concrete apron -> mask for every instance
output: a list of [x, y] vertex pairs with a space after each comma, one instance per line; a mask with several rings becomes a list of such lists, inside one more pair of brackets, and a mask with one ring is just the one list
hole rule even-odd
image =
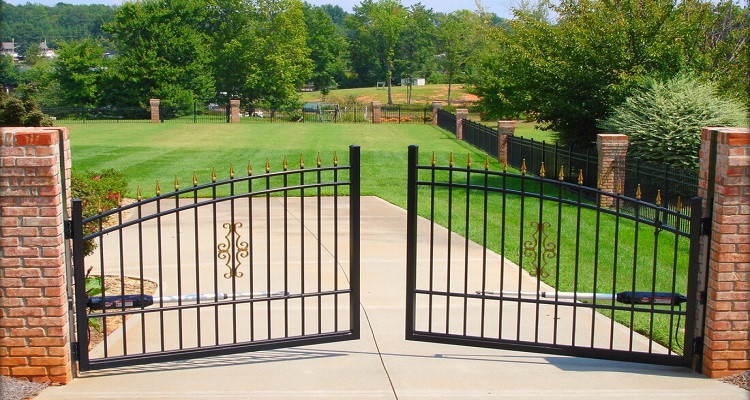
[[[365, 196], [362, 200], [361, 233], [362, 339], [354, 341], [215, 357], [178, 362], [151, 364], [86, 373], [66, 386], [47, 388], [37, 399], [46, 399], [287, 398], [405, 399], [460, 398], [631, 398], [635, 397], [747, 399], [747, 391], [695, 374], [687, 369], [601, 360], [404, 341], [406, 211], [377, 198]], [[129, 318], [125, 328], [109, 336], [108, 345], [109, 353], [117, 355], [125, 335], [131, 349], [141, 346], [141, 318]], [[591, 324], [597, 325], [595, 343], [608, 343], [610, 319], [579, 308], [576, 318], [579, 329], [589, 333]], [[540, 329], [535, 332], [533, 321], [534, 309], [523, 306], [521, 327], [522, 339], [551, 331], [553, 317], [550, 310], [540, 308]], [[504, 283], [506, 289], [536, 290], [536, 280], [505, 260]], [[463, 239], [454, 234], [451, 241], [453, 265], [463, 265]], [[165, 322], [167, 348], [175, 346], [177, 320], [173, 313]], [[614, 323], [616, 347], [627, 346], [630, 330]], [[446, 264], [447, 230], [437, 233], [444, 241], [435, 252], [437, 265], [440, 259]], [[573, 315], [559, 314], [558, 332], [569, 332]], [[348, 269], [347, 244], [344, 240], [338, 259], [342, 272]], [[470, 260], [481, 259], [481, 247], [470, 242]], [[163, 295], [172, 295], [176, 284], [165, 278]], [[634, 346], [644, 350], [650, 341], [637, 335]], [[190, 293], [196, 282], [182, 280], [183, 293]], [[213, 244], [213, 230], [201, 228], [200, 236], [211, 237], [205, 241]], [[193, 327], [195, 317], [184, 314], [182, 326]], [[424, 276], [426, 255], [420, 252], [420, 276]], [[289, 287], [300, 287], [302, 278], [298, 275], [290, 280]], [[345, 212], [338, 233], [348, 235]], [[102, 344], [91, 352], [91, 357], [100, 357], [104, 350]], [[466, 285], [472, 290], [481, 288], [481, 283], [473, 279]], [[512, 307], [502, 311], [515, 321], [517, 314]], [[300, 254], [301, 245], [289, 243], [291, 253]], [[499, 264], [500, 256], [488, 252], [492, 264]], [[246, 313], [241, 313], [235, 323], [244, 327]], [[426, 221], [420, 220], [420, 235], [429, 229]], [[202, 320], [212, 322], [216, 316], [209, 310]], [[467, 326], [477, 326], [477, 318], [474, 314], [467, 322]], [[160, 340], [160, 335], [146, 334], [146, 341]], [[333, 260], [329, 252], [323, 255], [325, 265]], [[283, 211], [279, 199], [271, 199], [275, 207]], [[311, 235], [317, 231], [314, 221], [307, 230]], [[492, 278], [499, 278], [499, 270], [488, 272]], [[291, 320], [289, 330], [302, 329]], [[159, 343], [147, 343], [148, 349], [158, 348]], [[338, 273], [338, 279], [344, 284], [346, 274]], [[326, 239], [322, 242], [329, 251], [332, 243]], [[221, 324], [230, 317], [220, 312]], [[451, 321], [451, 332], [461, 328]], [[313, 242], [313, 236], [305, 241], [305, 247]], [[305, 253], [318, 255], [313, 248]], [[256, 262], [265, 262], [260, 253]], [[571, 340], [560, 335], [557, 341]], [[588, 336], [576, 340], [592, 341]], [[652, 351], [666, 351], [659, 346]], [[259, 220], [256, 228], [264, 229]], [[138, 271], [125, 271], [132, 276]], [[273, 238], [272, 243], [284, 242]], [[446, 284], [444, 279], [435, 285]]]

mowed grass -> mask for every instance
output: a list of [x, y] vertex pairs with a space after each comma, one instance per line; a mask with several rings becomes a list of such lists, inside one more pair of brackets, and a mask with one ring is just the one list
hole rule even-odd
[[[331, 91], [328, 95], [324, 96], [318, 91], [314, 92], [306, 92], [302, 93], [301, 100], [305, 102], [312, 101], [324, 101], [336, 103], [346, 102], [353, 100], [365, 105], [369, 105], [373, 101], [380, 101], [383, 105], [387, 104], [387, 88], [366, 87], [368, 88], [337, 89]], [[439, 101], [447, 106], [448, 84], [429, 84], [431, 85], [412, 86], [411, 103], [413, 105], [431, 106], [432, 102]], [[477, 102], [477, 97], [472, 95], [467, 92], [462, 84], [453, 84], [451, 88], [451, 99], [454, 101], [462, 101]], [[407, 105], [407, 87], [397, 85], [394, 81], [394, 86], [392, 86], [391, 93], [394, 104]]]
[[[332, 166], [335, 152], [343, 166], [349, 163], [348, 151], [351, 144], [361, 145], [362, 165], [362, 194], [376, 196], [401, 207], [406, 206], [407, 147], [412, 144], [420, 145], [420, 164], [429, 164], [434, 150], [438, 165], [447, 165], [450, 153], [454, 153], [456, 166], [465, 166], [468, 153], [475, 168], [483, 168], [485, 155], [440, 129], [429, 125], [367, 124], [80, 124], [71, 127], [71, 147], [74, 169], [97, 171], [112, 168], [122, 172], [129, 182], [128, 197], [135, 197], [139, 185], [145, 198], [153, 196], [158, 179], [163, 193], [168, 193], [176, 176], [182, 187], [191, 186], [194, 170], [200, 184], [210, 182], [212, 168], [216, 168], [218, 180], [228, 179], [231, 164], [237, 175], [244, 175], [249, 161], [255, 174], [264, 173], [267, 158], [272, 171], [280, 171], [285, 156], [291, 169], [298, 169], [301, 156], [307, 169], [314, 165], [319, 151], [324, 166]], [[557, 249], [557, 258], [551, 261], [545, 282], [564, 291], [603, 292], [638, 290], [677, 291], [685, 294], [687, 249], [686, 241], [666, 232], [656, 235], [652, 227], [602, 213], [544, 200], [543, 222], [550, 223], [550, 239]], [[439, 191], [436, 195], [436, 221], [453, 229], [479, 243], [483, 243], [484, 221], [488, 222], [488, 232], [506, 232], [502, 240], [495, 235], [486, 245], [532, 272], [536, 268], [524, 255], [523, 246], [531, 234], [532, 222], [539, 222], [539, 200], [495, 193], [489, 195], [487, 214], [483, 209], [483, 197], [472, 190], [469, 209], [469, 227], [465, 223], [465, 191], [456, 190], [452, 194], [452, 207], [449, 213], [447, 193]], [[662, 315], [653, 319], [646, 314], [618, 311], [615, 316], [618, 321], [631, 325], [638, 331], [649, 334], [663, 344], [668, 344], [677, 330], [674, 319]], [[420, 214], [430, 216], [427, 206], [430, 193], [421, 189]], [[572, 193], [554, 191], [553, 196], [571, 199]], [[517, 189], [521, 182], [512, 178], [507, 185]], [[491, 159], [490, 169], [501, 170], [501, 166]], [[468, 179], [458, 174], [454, 177], [458, 182]], [[539, 190], [532, 184], [525, 189], [532, 192]], [[672, 349], [679, 351], [676, 343], [672, 341]], [[677, 273], [672, 273], [672, 265], [677, 265]], [[500, 184], [495, 177], [492, 184]]]
[[184, 185], [191, 183], [194, 170], [200, 183], [210, 182], [212, 168], [216, 168], [218, 179], [228, 179], [231, 164], [239, 175], [245, 172], [249, 161], [252, 165], [254, 173], [264, 172], [267, 158], [273, 171], [281, 171], [285, 155], [291, 169], [298, 168], [301, 155], [307, 167], [314, 165], [319, 152], [324, 166], [331, 166], [336, 152], [341, 164], [348, 164], [349, 145], [361, 145], [362, 163], [362, 194], [378, 196], [392, 203], [403, 207], [406, 203], [406, 183], [407, 149], [410, 144], [423, 146], [422, 159], [428, 163], [432, 150], [447, 161], [450, 152], [459, 153], [464, 160], [469, 153], [477, 160], [484, 160], [483, 153], [466, 144], [458, 142], [448, 133], [430, 125], [312, 124], [81, 124], [71, 126], [71, 147], [74, 169], [97, 171], [112, 168], [122, 172], [130, 183], [127, 196], [134, 197], [138, 186], [142, 187], [143, 197], [152, 196], [157, 181], [165, 193], [176, 177]]

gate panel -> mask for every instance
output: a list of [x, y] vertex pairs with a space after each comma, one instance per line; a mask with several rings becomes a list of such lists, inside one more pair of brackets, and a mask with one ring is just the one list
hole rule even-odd
[[[254, 175], [248, 165], [248, 175], [227, 180], [200, 185], [193, 178], [193, 188], [181, 189], [176, 181], [174, 192], [163, 194], [152, 198], [139, 201], [83, 220], [81, 200], [73, 200], [73, 217], [77, 331], [79, 347], [79, 367], [82, 371], [112, 367], [355, 339], [359, 336], [359, 148], [353, 145], [350, 149], [350, 166], [335, 166], [305, 169], [301, 159], [299, 169], [289, 170], [285, 159], [283, 172], [271, 172], [267, 162], [265, 174]], [[85, 281], [88, 273], [108, 278], [102, 293], [87, 296]], [[115, 330], [87, 352], [92, 324], [101, 326], [102, 331]], [[97, 245], [92, 254], [85, 256], [87, 243]]]
[[700, 233], [700, 199], [692, 200], [692, 217], [644, 201], [564, 182], [565, 169], [548, 179], [542, 163], [537, 175], [490, 171], [486, 160], [483, 169], [471, 169], [472, 159], [467, 159], [466, 167], [455, 167], [452, 155], [447, 167], [425, 164], [419, 164], [417, 146], [409, 148], [409, 166], [406, 339], [414, 340], [682, 366], [691, 365], [694, 306], [694, 280], [697, 268], [696, 247]]

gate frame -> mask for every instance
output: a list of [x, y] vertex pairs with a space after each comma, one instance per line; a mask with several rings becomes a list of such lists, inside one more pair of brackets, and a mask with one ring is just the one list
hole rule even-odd
[[[360, 339], [360, 223], [361, 163], [360, 146], [352, 145], [349, 149], [350, 166], [340, 166], [336, 159], [333, 167], [321, 167], [308, 169], [288, 170], [285, 161], [284, 172], [267, 172], [263, 175], [251, 175], [200, 185], [160, 195], [84, 219], [82, 213], [82, 200], [73, 198], [71, 224], [72, 228], [75, 293], [76, 341], [73, 347], [78, 349], [76, 359], [79, 371], [86, 371], [150, 363], [174, 361], [247, 352], [335, 342]], [[337, 289], [344, 294], [349, 294], [349, 328], [326, 333], [303, 334], [295, 337], [275, 338], [237, 343], [200, 346], [192, 348], [135, 354], [127, 354], [93, 361], [89, 359], [88, 342], [88, 311], [85, 283], [85, 258], [84, 244], [90, 236], [99, 236], [111, 231], [116, 231], [122, 227], [136, 224], [141, 221], [186, 210], [238, 199], [250, 198], [256, 195], [283, 192], [308, 188], [338, 187], [347, 185], [350, 191], [349, 200], [349, 270], [350, 278], [349, 289]], [[279, 176], [284, 177], [285, 187], [267, 187], [263, 190], [231, 195], [225, 198], [215, 198], [206, 202], [177, 207], [173, 209], [143, 216], [139, 219], [104, 229], [93, 235], [84, 236], [84, 225], [92, 221], [100, 220], [112, 215], [118, 215], [128, 209], [170, 198], [179, 198], [183, 195], [227, 185], [233, 188], [236, 183], [264, 179], [268, 186], [268, 179]], [[314, 173], [316, 171], [334, 171], [334, 181], [295, 185], [286, 185], [288, 176]], [[349, 171], [349, 181], [338, 179], [338, 171]], [[322, 295], [321, 291], [304, 293]], [[258, 301], [267, 299], [261, 296]], [[113, 307], [115, 312], [120, 309]]]
[[[696, 197], [691, 201], [690, 234], [685, 236], [676, 228], [674, 234], [690, 239], [690, 250], [688, 258], [687, 303], [684, 313], [680, 311], [674, 315], [685, 315], [684, 353], [680, 356], [671, 354], [667, 355], [598, 348], [524, 341], [503, 338], [501, 333], [497, 339], [453, 334], [446, 329], [446, 333], [439, 333], [416, 330], [416, 293], [429, 294], [437, 292], [423, 289], [417, 291], [417, 254], [418, 190], [420, 183], [427, 186], [435, 186], [435, 182], [419, 182], [418, 171], [423, 169], [433, 171], [441, 167], [418, 165], [418, 146], [411, 145], [408, 152], [407, 236], [406, 308], [405, 335], [406, 340], [422, 341], [458, 345], [515, 350], [573, 356], [689, 367], [694, 365], [694, 357], [695, 329], [698, 285], [698, 275], [700, 270], [701, 238], [704, 234], [702, 217], [703, 213], [702, 199]], [[562, 182], [529, 176], [524, 172], [518, 176], [524, 179], [543, 181], [550, 185], [560, 185], [573, 186]], [[594, 189], [585, 188], [602, 194], [619, 198], [623, 201], [641, 201], [636, 199], [630, 199], [623, 196]], [[487, 170], [453, 168], [451, 161], [451, 170], [459, 172], [469, 171], [478, 175], [487, 174]], [[470, 187], [472, 185], [447, 183], [456, 187], [464, 187], [482, 190], [482, 187]], [[484, 295], [463, 294], [468, 298], [484, 298]], [[444, 295], [449, 299], [453, 296], [449, 293]]]

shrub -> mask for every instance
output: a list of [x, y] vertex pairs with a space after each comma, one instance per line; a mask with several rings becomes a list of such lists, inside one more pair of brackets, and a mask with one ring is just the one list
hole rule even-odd
[[0, 126], [11, 126], [15, 127], [22, 126], [52, 126], [52, 120], [41, 112], [38, 106], [31, 99], [23, 99], [0, 92]]
[[[81, 172], [77, 171], [72, 171], [71, 180], [71, 191], [73, 198], [77, 198], [82, 200], [83, 212], [83, 217], [87, 218], [119, 206], [121, 201], [121, 197], [127, 188], [127, 183], [122, 174], [116, 170], [108, 169], [99, 173], [88, 171]], [[87, 241], [84, 247], [85, 251], [84, 255], [88, 255], [92, 253], [96, 247], [95, 241]], [[95, 223], [91, 223], [84, 226], [84, 234], [89, 234], [99, 229]]]
[[651, 80], [647, 82], [644, 89], [627, 98], [624, 103], [614, 108], [611, 116], [601, 124], [602, 128], [609, 131], [628, 135], [630, 140], [629, 154], [649, 162], [664, 163], [679, 167], [697, 170], [699, 166], [700, 132], [701, 128], [707, 126], [742, 126], [748, 123], [742, 104], [732, 99], [721, 98], [711, 84], [701, 82], [689, 76], [679, 76], [665, 82]]

